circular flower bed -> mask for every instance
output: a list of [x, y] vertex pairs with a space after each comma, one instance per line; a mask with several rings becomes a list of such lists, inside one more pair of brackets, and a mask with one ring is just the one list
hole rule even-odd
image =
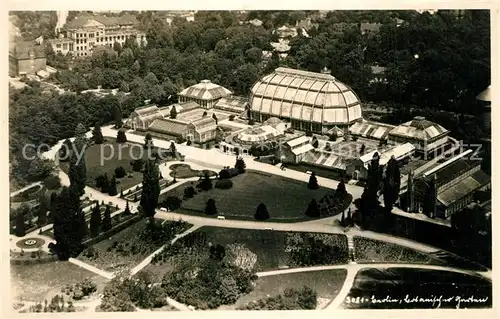
[[46, 241], [40, 238], [27, 238], [29, 239], [19, 240], [16, 244], [18, 247], [26, 249], [27, 248], [38, 248], [43, 246], [45, 242]]

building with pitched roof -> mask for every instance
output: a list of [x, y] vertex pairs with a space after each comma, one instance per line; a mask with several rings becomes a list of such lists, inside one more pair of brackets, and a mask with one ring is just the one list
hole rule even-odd
[[432, 218], [440, 218], [445, 219], [450, 217], [454, 213], [464, 208], [472, 202], [477, 191], [482, 191], [490, 189], [491, 185], [491, 177], [481, 170], [481, 161], [472, 159], [471, 155], [473, 152], [469, 150], [419, 175], [414, 177], [410, 174], [412, 181], [408, 183], [413, 188], [408, 190], [411, 196], [409, 211], [417, 213], [423, 213]]
[[390, 131], [392, 131], [395, 127], [395, 126], [383, 123], [376, 122], [363, 120], [363, 121], [358, 122], [353, 125], [349, 128], [349, 133], [354, 136], [361, 137], [378, 140], [386, 140]]
[[416, 146], [416, 152], [426, 155], [436, 154], [441, 151], [449, 143], [448, 136], [449, 131], [441, 126], [425, 119], [425, 117], [417, 116], [412, 120], [397, 126], [388, 133], [388, 139], [389, 143], [399, 144], [409, 142]]
[[137, 108], [133, 111], [125, 122], [123, 126], [136, 130], [144, 131], [157, 119], [162, 119], [170, 115], [170, 108], [168, 107], [158, 108], [158, 106], [154, 104], [150, 104], [145, 106]]
[[182, 121], [177, 120], [173, 119], [163, 118], [159, 118], [154, 120], [148, 128], [148, 132], [154, 137], [167, 140], [174, 140], [181, 141], [186, 139], [188, 134], [187, 129], [188, 124]]
[[10, 48], [9, 53], [9, 75], [15, 77], [22, 75], [34, 75], [41, 70], [46, 70], [46, 55], [43, 47], [32, 41], [24, 41], [13, 44]]
[[299, 163], [303, 160], [307, 153], [314, 149], [311, 143], [311, 139], [306, 136], [302, 136], [297, 138], [290, 140], [284, 143], [277, 149], [276, 154], [276, 158], [280, 159], [282, 163], [291, 163], [295, 164]]
[[120, 16], [108, 16], [100, 14], [81, 14], [65, 24], [62, 29], [67, 37], [63, 38], [48, 40], [55, 52], [60, 52], [64, 54], [70, 53], [78, 57], [91, 56], [94, 52], [94, 48], [101, 46], [112, 48], [115, 43], [124, 44], [127, 39], [135, 39], [139, 45], [146, 44], [146, 37], [145, 33], [138, 30], [137, 27], [138, 22], [134, 15], [127, 14]]
[[230, 96], [224, 97], [217, 101], [216, 105], [215, 103], [215, 108], [226, 111], [239, 114], [247, 110], [249, 105], [248, 99], [243, 97], [235, 96]]
[[213, 108], [219, 100], [225, 97], [232, 95], [231, 91], [221, 86], [211, 82], [210, 80], [203, 80], [199, 83], [185, 89], [178, 93], [179, 98], [179, 102], [184, 102], [193, 101], [197, 103], [202, 107], [208, 109]]
[[194, 121], [188, 124], [186, 128], [187, 130], [186, 138], [197, 144], [204, 144], [212, 141], [216, 139], [217, 122], [211, 117], [206, 117]]
[[353, 90], [329, 74], [318, 73], [279, 67], [271, 74], [264, 76], [255, 83], [251, 90], [250, 103], [251, 119], [262, 122], [271, 117], [277, 117], [291, 122], [292, 128], [307, 131], [321, 133], [330, 129], [335, 126], [342, 128], [347, 127], [362, 119], [360, 100]]

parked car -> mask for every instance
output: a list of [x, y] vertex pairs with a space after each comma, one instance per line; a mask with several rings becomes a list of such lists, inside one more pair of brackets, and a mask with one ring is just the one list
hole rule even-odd
[[217, 219], [220, 220], [225, 220], [225, 216], [217, 216]]
[[168, 212], [168, 209], [164, 207], [161, 207], [160, 210], [166, 212]]

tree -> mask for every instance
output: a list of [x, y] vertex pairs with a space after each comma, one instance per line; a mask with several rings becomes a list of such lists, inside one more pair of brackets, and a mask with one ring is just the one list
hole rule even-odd
[[385, 172], [385, 176], [383, 182], [383, 188], [384, 204], [387, 213], [390, 213], [394, 204], [399, 196], [401, 180], [401, 177], [398, 163], [397, 162], [394, 157], [391, 157], [387, 164]]
[[89, 228], [87, 223], [85, 219], [85, 215], [83, 211], [83, 210], [80, 209], [77, 213], [76, 222], [77, 220], [78, 230], [78, 239], [81, 243], [85, 237], [88, 235], [89, 231]]
[[106, 173], [105, 173], [101, 181], [101, 192], [104, 193], [108, 193], [110, 189], [110, 182]]
[[314, 172], [312, 172], [310, 176], [308, 184], [308, 188], [314, 190], [319, 188], [319, 185], [316, 176]]
[[143, 173], [143, 180], [142, 185], [143, 185], [140, 204], [142, 208], [145, 215], [152, 221], [155, 214], [155, 210], [158, 204], [158, 198], [160, 193], [159, 176], [159, 171], [158, 167], [153, 161], [149, 160], [146, 161]]
[[175, 157], [176, 155], [176, 147], [174, 142], [171, 142], [170, 145], [170, 151], [172, 155], [172, 157]]
[[110, 208], [108, 205], [104, 213], [104, 217], [102, 221], [102, 230], [105, 232], [110, 231], [112, 227], [111, 212]]
[[29, 179], [33, 181], [38, 181], [43, 179], [51, 175], [55, 168], [53, 162], [36, 157], [32, 162], [31, 160], [28, 171]]
[[81, 216], [79, 215], [81, 210], [80, 196], [76, 189], [64, 187], [59, 195], [52, 211], [51, 211], [53, 219], [54, 238], [56, 241], [55, 249], [60, 260], [66, 260], [71, 257], [76, 257], [83, 249], [82, 240], [83, 242], [82, 233]]
[[119, 130], [117, 134], [116, 142], [119, 143], [125, 143], [127, 142], [127, 138], [125, 132], [126, 131], [120, 130]]
[[145, 137], [145, 141], [144, 148], [147, 149], [151, 149], [149, 148], [153, 147], [153, 142], [152, 137], [150, 133], [147, 133]]
[[177, 112], [175, 105], [173, 105], [170, 111], [170, 116], [172, 119], [176, 119], [178, 113]]
[[238, 157], [235, 164], [235, 168], [237, 169], [240, 174], [244, 173], [246, 168], [246, 165], [242, 157]]
[[130, 215], [131, 213], [129, 205], [129, 202], [127, 198], [126, 202], [126, 206], [125, 209], [123, 213], [125, 215]]
[[115, 126], [116, 130], [117, 129], [121, 128], [123, 124], [122, 122], [123, 114], [121, 108], [119, 104], [114, 104], [113, 107], [113, 114]]
[[320, 212], [318, 204], [316, 200], [316, 199], [313, 198], [309, 204], [309, 205], [306, 212], [307, 217], [316, 218], [320, 217]]
[[256, 212], [254, 216], [255, 219], [261, 221], [266, 220], [270, 218], [269, 212], [267, 210], [267, 206], [266, 208], [265, 204], [262, 203], [258, 205]]
[[335, 194], [337, 198], [341, 198], [346, 194], [347, 194], [346, 186], [345, 185], [343, 177], [337, 186], [337, 188]]
[[116, 178], [113, 176], [110, 183], [108, 190], [108, 194], [111, 196], [116, 196], [118, 194], [116, 182]]
[[93, 140], [95, 144], [101, 144], [104, 142], [104, 138], [102, 133], [100, 124], [98, 123], [96, 123], [92, 133], [93, 135]]
[[24, 215], [22, 212], [18, 212], [15, 219], [15, 223], [16, 227], [15, 230], [16, 236], [20, 237], [24, 237], [26, 235], [25, 228], [25, 222]]
[[210, 259], [212, 259], [218, 262], [221, 262], [224, 258], [226, 254], [225, 248], [224, 246], [220, 244], [215, 244], [217, 245], [210, 246], [209, 252], [210, 254]]
[[192, 198], [194, 196], [195, 192], [194, 188], [191, 186], [184, 188], [184, 197], [187, 198]]
[[200, 183], [199, 182], [198, 187], [205, 191], [212, 189], [213, 185], [212, 186], [212, 181], [207, 171], [205, 171]]
[[84, 156], [87, 143], [86, 130], [82, 124], [79, 124], [75, 131], [74, 150], [71, 154], [70, 159], [70, 165], [68, 174], [70, 181], [70, 188], [75, 189], [78, 195], [83, 195], [86, 184], [86, 173], [85, 156]]
[[91, 237], [95, 237], [99, 235], [101, 228], [101, 211], [99, 205], [97, 204], [92, 210], [91, 214], [90, 223], [90, 231]]
[[215, 215], [217, 214], [217, 210], [215, 202], [216, 201], [212, 198], [210, 198], [206, 203], [205, 209], [204, 212], [207, 215]]
[[382, 178], [382, 171], [379, 164], [379, 155], [376, 151], [368, 167], [368, 172], [367, 183], [360, 199], [359, 211], [361, 215], [361, 222], [362, 226], [364, 225], [366, 216], [372, 216], [376, 212], [379, 206], [378, 195]]
[[202, 113], [202, 117], [206, 117], [208, 115], [207, 111], [204, 111], [203, 115]]
[[366, 149], [365, 144], [362, 144], [360, 148], [360, 155], [363, 155], [365, 152], [365, 147]]
[[125, 177], [126, 173], [125, 169], [121, 166], [120, 166], [116, 168], [115, 169], [115, 174], [116, 178], [121, 178]]
[[141, 159], [137, 159], [130, 162], [131, 165], [133, 170], [137, 172], [142, 170], [145, 162]]
[[319, 141], [315, 135], [312, 140], [312, 145], [314, 148], [318, 148], [319, 144]]

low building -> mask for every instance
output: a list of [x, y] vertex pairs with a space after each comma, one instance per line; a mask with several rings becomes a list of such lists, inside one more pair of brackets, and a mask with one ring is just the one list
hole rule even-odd
[[363, 120], [352, 125], [349, 129], [349, 133], [354, 136], [377, 140], [387, 140], [389, 132], [393, 130], [395, 126], [387, 124], [370, 121]]
[[218, 101], [222, 98], [232, 95], [231, 91], [219, 85], [213, 83], [209, 80], [203, 80], [199, 83], [185, 89], [178, 94], [179, 98], [179, 102], [187, 102], [192, 101], [198, 103], [202, 107], [206, 109], [213, 108]]
[[9, 51], [9, 76], [15, 77], [25, 75], [34, 75], [41, 70], [46, 70], [46, 55], [43, 47], [32, 41], [22, 41], [24, 42], [19, 42], [12, 45]]
[[301, 136], [301, 137], [288, 141], [279, 147], [276, 153], [276, 157], [282, 161], [280, 162], [287, 163], [291, 163], [296, 164], [300, 163], [308, 152], [314, 149], [309, 138], [305, 136]]
[[57, 54], [62, 53], [60, 54], [66, 55], [69, 53], [74, 51], [74, 40], [69, 38], [65, 38], [61, 36], [59, 38], [55, 39], [50, 39], [47, 41], [51, 46], [54, 52]]
[[355, 180], [366, 180], [368, 176], [368, 171], [369, 165], [373, 159], [375, 155], [375, 153], [379, 154], [379, 166], [385, 166], [392, 157], [399, 163], [410, 158], [415, 153], [415, 147], [410, 143], [406, 143], [397, 146], [385, 151], [379, 153], [377, 150], [370, 152], [350, 161], [346, 168], [346, 175]]
[[464, 208], [473, 201], [474, 194], [478, 191], [485, 191], [491, 188], [491, 177], [489, 176], [480, 169], [481, 161], [470, 159], [468, 157], [473, 151], [467, 151], [447, 161], [418, 176], [409, 175], [408, 188], [408, 195], [410, 199], [408, 202], [408, 212], [423, 213], [432, 218], [440, 218], [445, 219], [450, 217], [454, 213]]
[[166, 140], [175, 140], [180, 142], [186, 139], [188, 134], [188, 124], [184, 122], [172, 119], [164, 119], [162, 118], [154, 120], [148, 128], [148, 132], [154, 137]]
[[158, 108], [158, 106], [154, 104], [150, 104], [136, 109], [132, 112], [124, 124], [125, 127], [135, 130], [145, 131], [154, 121], [158, 119], [162, 119], [170, 115], [170, 110], [168, 107]]
[[449, 142], [448, 135], [449, 131], [441, 126], [425, 119], [425, 117], [417, 116], [412, 120], [397, 126], [388, 133], [388, 142], [394, 144], [411, 143], [416, 147], [416, 152], [427, 157], [440, 154]]
[[187, 125], [187, 131], [186, 138], [197, 144], [204, 144], [215, 140], [216, 137], [217, 125], [216, 121], [212, 117], [207, 117], [192, 122]]
[[298, 35], [297, 28], [291, 27], [289, 27], [285, 25], [283, 25], [275, 30], [275, 31], [281, 39], [282, 38], [293, 38], [297, 36]]

